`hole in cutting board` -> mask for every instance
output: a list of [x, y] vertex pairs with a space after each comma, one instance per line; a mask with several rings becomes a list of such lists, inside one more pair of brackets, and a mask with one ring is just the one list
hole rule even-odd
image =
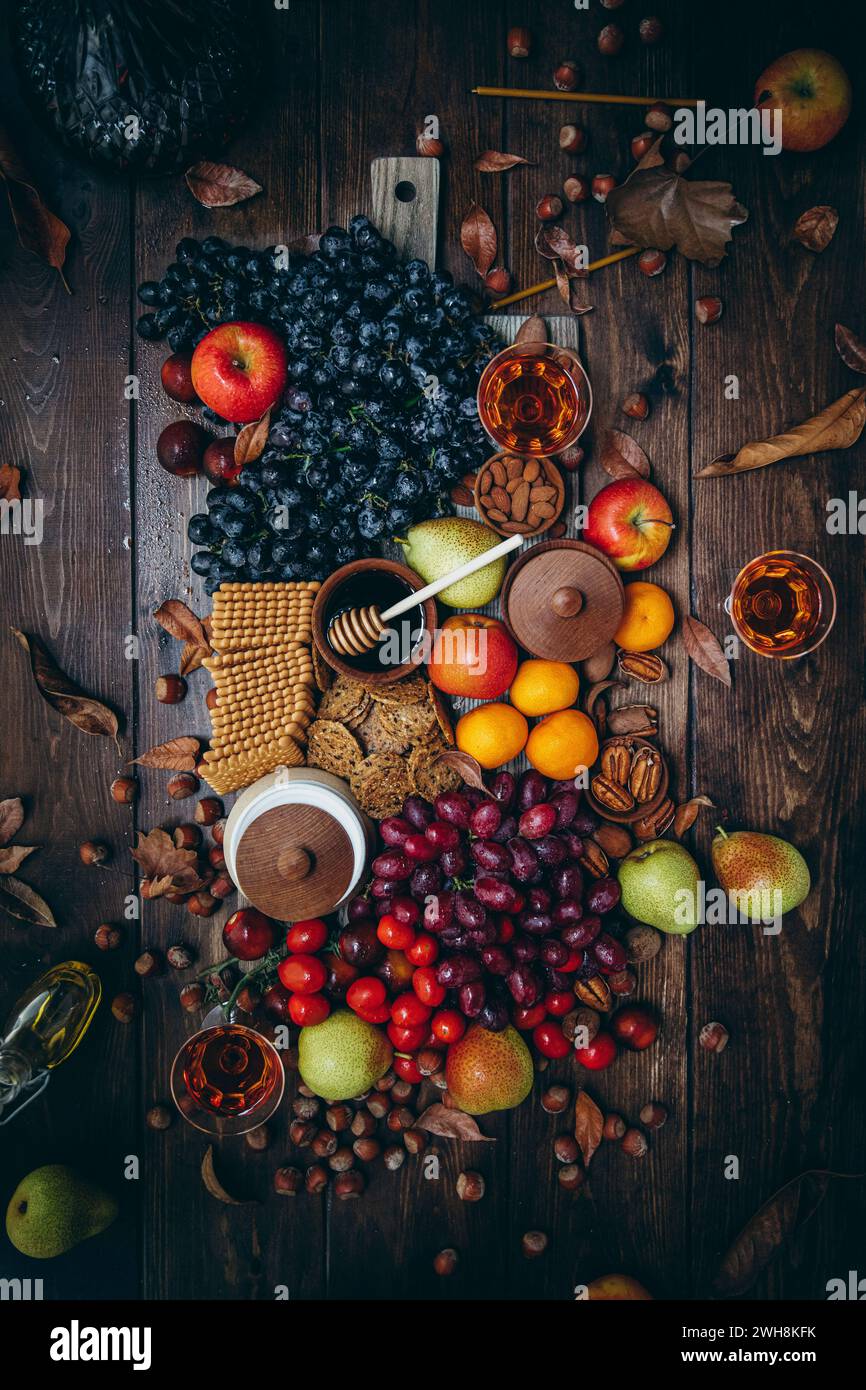
[[417, 191], [415, 185], [410, 181], [405, 180], [397, 183], [394, 190], [395, 197], [402, 203], [408, 203], [414, 200], [417, 195]]

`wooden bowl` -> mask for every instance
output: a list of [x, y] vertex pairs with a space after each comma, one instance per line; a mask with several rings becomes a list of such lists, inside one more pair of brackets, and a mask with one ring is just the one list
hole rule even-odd
[[[314, 642], [323, 659], [334, 671], [360, 681], [369, 686], [390, 684], [417, 670], [417, 665], [409, 660], [400, 665], [384, 667], [376, 661], [375, 649], [367, 656], [360, 658], [344, 658], [332, 649], [327, 634], [332, 617], [346, 608], [366, 606], [375, 603], [383, 610], [404, 596], [408, 590], [418, 591], [426, 585], [421, 577], [405, 565], [382, 558], [370, 557], [353, 562], [334, 571], [323, 584], [317, 595], [312, 612], [312, 629]], [[432, 634], [436, 629], [437, 613], [435, 600], [430, 598], [423, 605], [416, 631]], [[416, 615], [413, 610], [396, 621], [402, 623]]]
[[643, 738], [626, 735], [621, 735], [604, 739], [599, 752], [606, 746], [613, 743], [631, 743], [635, 748], [646, 747], [659, 755], [662, 760], [662, 775], [657, 793], [651, 800], [636, 806], [628, 812], [616, 812], [605, 806], [593, 795], [591, 785], [585, 789], [584, 795], [592, 811], [604, 819], [622, 825], [629, 825], [654, 812], [667, 797], [669, 785], [669, 772], [667, 760], [664, 754], [655, 743]]
[[493, 520], [482, 505], [481, 498], [486, 495], [481, 482], [491, 476], [492, 465], [519, 456], [501, 451], [488, 459], [477, 472], [473, 492], [474, 504], [483, 522], [503, 536], [508, 536], [517, 532], [529, 539], [542, 535], [557, 521], [563, 509], [565, 500], [565, 487], [562, 475], [549, 458], [519, 459], [524, 468], [531, 463], [537, 466], [546, 483], [555, 489], [556, 495], [549, 501], [555, 512], [550, 518], [545, 518], [536, 527], [528, 527], [524, 523], [510, 522], [503, 523]]

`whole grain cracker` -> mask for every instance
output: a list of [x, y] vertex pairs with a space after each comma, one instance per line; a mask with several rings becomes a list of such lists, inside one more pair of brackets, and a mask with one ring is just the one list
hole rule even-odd
[[373, 753], [361, 761], [352, 772], [350, 786], [361, 808], [371, 817], [378, 820], [397, 813], [410, 789], [409, 777], [406, 761], [396, 753]]
[[363, 759], [363, 750], [350, 730], [337, 721], [320, 718], [308, 728], [307, 764], [330, 772], [339, 777], [347, 778]]
[[414, 791], [428, 801], [432, 803], [437, 795], [443, 792], [455, 790], [461, 786], [462, 779], [458, 770], [438, 761], [439, 755], [446, 750], [446, 745], [442, 739], [425, 743], [420, 743], [413, 749], [408, 761], [408, 773], [410, 782]]

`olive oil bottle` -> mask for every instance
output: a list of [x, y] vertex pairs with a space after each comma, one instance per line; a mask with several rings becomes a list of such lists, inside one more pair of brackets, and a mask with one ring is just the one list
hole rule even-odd
[[52, 1070], [72, 1054], [86, 1032], [101, 998], [102, 990], [99, 978], [88, 965], [75, 961], [68, 961], [54, 966], [33, 984], [16, 1003], [0, 1036], [0, 1125], [7, 1123], [46, 1087]]

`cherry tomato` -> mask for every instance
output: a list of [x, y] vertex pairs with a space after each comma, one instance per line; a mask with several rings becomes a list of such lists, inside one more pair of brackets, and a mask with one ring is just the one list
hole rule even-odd
[[427, 1028], [426, 1023], [422, 1025], [406, 1027], [399, 1025], [392, 1020], [387, 1027], [387, 1034], [395, 1049], [402, 1052], [414, 1052], [423, 1045], [427, 1035]]
[[414, 991], [401, 994], [393, 1002], [391, 1006], [391, 1017], [397, 1026], [404, 1028], [416, 1028], [422, 1025], [426, 1025], [430, 1018], [432, 1011], [431, 1007], [420, 999]]
[[417, 1063], [413, 1057], [394, 1055], [391, 1067], [398, 1077], [413, 1084], [418, 1084], [424, 1079]]
[[425, 1005], [436, 1007], [444, 1001], [447, 991], [439, 982], [434, 969], [427, 967], [421, 967], [415, 970], [412, 979], [412, 987], [419, 1000]]
[[508, 942], [514, 937], [516, 929], [514, 923], [510, 917], [504, 916], [500, 918], [496, 941], [500, 945]]
[[[385, 1003], [386, 995], [386, 987], [381, 979], [371, 976], [363, 976], [352, 982], [346, 993], [346, 1002], [354, 1011], [377, 1009]], [[390, 1010], [387, 1015], [390, 1019]]]
[[406, 951], [407, 958], [416, 966], [427, 966], [431, 964], [437, 959], [439, 952], [439, 943], [433, 935], [422, 931], [417, 935], [415, 940]]
[[300, 921], [293, 924], [287, 932], [286, 943], [288, 950], [292, 953], [307, 953], [314, 954], [322, 949], [328, 940], [328, 928], [323, 920], [315, 918]]
[[582, 963], [585, 953], [582, 948], [572, 948], [566, 962], [557, 968], [564, 973], [571, 973], [577, 970]]
[[466, 1028], [466, 1019], [455, 1009], [445, 1009], [435, 1013], [432, 1020], [431, 1029], [438, 1043], [450, 1044], [456, 1042], [463, 1036]]
[[515, 1008], [513, 1016], [514, 1027], [522, 1031], [530, 1031], [543, 1022], [546, 1016], [546, 1011], [543, 1001], [529, 1007]]
[[314, 1026], [323, 1022], [330, 1015], [330, 1004], [326, 997], [320, 993], [304, 994], [295, 992], [289, 1002], [289, 1014], [292, 1022], [299, 1026], [305, 1027]]
[[592, 1070], [600, 1070], [609, 1066], [616, 1056], [616, 1044], [611, 1034], [605, 1031], [600, 1031], [585, 1048], [575, 1050], [575, 1058], [586, 1068]]
[[564, 991], [551, 991], [545, 997], [543, 1003], [548, 1014], [558, 1018], [563, 1017], [571, 1011], [575, 1003], [575, 997], [573, 992]]
[[394, 916], [389, 913], [380, 919], [377, 928], [377, 934], [380, 941], [387, 947], [405, 951], [413, 945], [416, 935], [414, 928], [407, 924], [401, 922]]
[[572, 1049], [572, 1044], [565, 1036], [560, 1025], [554, 1022], [544, 1022], [537, 1025], [533, 1031], [533, 1041], [537, 1049], [543, 1056], [555, 1059], [562, 1058], [568, 1055]]
[[369, 1023], [379, 1025], [388, 1023], [390, 1019], [390, 1007], [386, 1002], [381, 1005], [369, 1008], [356, 1007], [354, 1011], [360, 1018]]
[[296, 954], [283, 959], [276, 968], [281, 984], [294, 993], [309, 995], [321, 991], [327, 979], [327, 971], [323, 962], [316, 956], [305, 954]]

